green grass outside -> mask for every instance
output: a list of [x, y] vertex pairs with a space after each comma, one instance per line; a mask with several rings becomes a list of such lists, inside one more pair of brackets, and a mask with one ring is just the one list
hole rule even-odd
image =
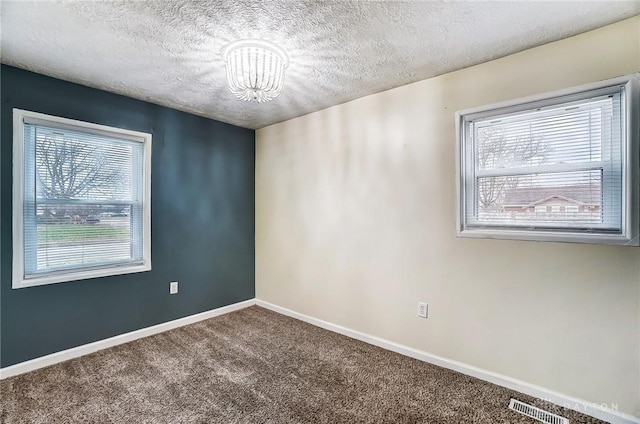
[[97, 242], [115, 240], [127, 240], [130, 236], [129, 228], [125, 227], [114, 227], [110, 225], [94, 224], [38, 224], [38, 243], [49, 243], [80, 242], [95, 241]]

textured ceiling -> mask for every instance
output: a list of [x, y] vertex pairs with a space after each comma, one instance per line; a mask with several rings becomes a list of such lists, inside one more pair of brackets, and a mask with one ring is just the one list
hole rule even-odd
[[[360, 97], [469, 66], [605, 25], [640, 13], [640, 1], [476, 1], [472, 2], [414, 1], [156, 1], [3, 1], [1, 5], [1, 59], [4, 63], [63, 79], [149, 101], [249, 128], [259, 128]], [[287, 52], [290, 62], [281, 96], [268, 103], [258, 104], [238, 100], [228, 91], [221, 49], [229, 43], [244, 38], [262, 38], [276, 43]]]

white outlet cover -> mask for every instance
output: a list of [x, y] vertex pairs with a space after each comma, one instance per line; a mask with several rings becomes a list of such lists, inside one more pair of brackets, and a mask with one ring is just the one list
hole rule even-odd
[[170, 285], [170, 294], [174, 294], [178, 293], [178, 282], [171, 282]]
[[422, 317], [423, 318], [427, 318], [428, 316], [428, 304], [423, 302], [419, 302], [418, 305], [418, 316]]

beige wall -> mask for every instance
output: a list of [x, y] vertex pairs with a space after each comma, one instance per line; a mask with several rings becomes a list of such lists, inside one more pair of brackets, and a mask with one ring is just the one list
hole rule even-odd
[[[620, 411], [640, 416], [640, 248], [455, 238], [455, 154], [454, 111], [567, 87], [640, 71], [640, 16], [590, 32], [466, 69], [373, 95], [259, 130], [257, 134], [256, 183], [256, 281], [258, 298], [314, 317], [590, 401], [616, 406]], [[417, 301], [429, 302], [429, 320], [416, 317]]]

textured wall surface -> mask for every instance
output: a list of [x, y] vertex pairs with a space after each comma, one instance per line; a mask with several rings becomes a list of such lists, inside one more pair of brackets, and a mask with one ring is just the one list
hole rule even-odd
[[[3, 65], [1, 69], [1, 217], [0, 320], [1, 324], [0, 357], [2, 367], [58, 351], [244, 300], [254, 297], [254, 167], [255, 150], [254, 131], [240, 128], [155, 105], [39, 75]], [[12, 160], [12, 111], [13, 107], [79, 120], [151, 133], [153, 137], [152, 158], [152, 270], [147, 272], [19, 289], [11, 289], [12, 238], [11, 224]], [[169, 281], [180, 281], [178, 295], [169, 295]]]
[[[364, 1], [342, 0], [270, 1], [254, 0], [232, 1], [89, 1], [39, 2], [29, 0], [1, 2], [2, 62], [63, 79], [157, 103], [249, 128], [258, 128], [367, 95], [469, 66], [592, 29], [640, 13], [640, 1], [508, 1], [455, 2], [433, 1]], [[281, 96], [272, 102], [259, 105], [238, 100], [228, 91], [221, 49], [231, 42], [246, 38], [262, 38], [280, 45], [288, 54], [290, 62]]]
[[[473, 67], [384, 92], [269, 127], [257, 131], [256, 184], [256, 287], [258, 298], [318, 318], [609, 407], [640, 417], [640, 249], [628, 247], [455, 238], [455, 156], [454, 111], [577, 85], [640, 71], [640, 17], [630, 20]], [[416, 317], [417, 301], [428, 301], [430, 317], [426, 320]]]

